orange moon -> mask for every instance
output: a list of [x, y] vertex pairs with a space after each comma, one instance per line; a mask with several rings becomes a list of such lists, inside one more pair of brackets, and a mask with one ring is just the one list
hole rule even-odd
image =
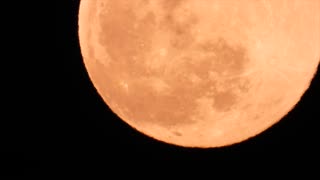
[[283, 118], [287, 113], [293, 109], [309, 86], [319, 64], [320, 52], [320, 0], [314, 0], [200, 0], [81, 0], [79, 15], [79, 36], [82, 56], [88, 73], [97, 91], [112, 111], [133, 128], [146, 135], [167, 143], [181, 146], [206, 148], [226, 146], [244, 141], [261, 133]]

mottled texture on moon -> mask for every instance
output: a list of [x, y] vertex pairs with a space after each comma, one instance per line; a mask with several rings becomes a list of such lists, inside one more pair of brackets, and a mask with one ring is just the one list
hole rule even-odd
[[146, 134], [162, 141], [182, 146], [205, 147], [214, 147], [228, 145], [243, 141], [263, 131], [278, 121], [293, 108], [309, 85], [319, 62], [320, 38], [320, 3], [316, 0], [305, 1], [301, 0], [248, 0], [244, 1], [230, 0], [226, 1], [218, 0], [129, 0], [82, 0], [79, 15], [79, 33], [81, 49], [85, 64], [91, 79], [96, 88], [109, 107], [122, 119], [133, 127]]

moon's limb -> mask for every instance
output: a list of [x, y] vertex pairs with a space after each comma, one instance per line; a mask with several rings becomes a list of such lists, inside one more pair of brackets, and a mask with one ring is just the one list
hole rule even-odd
[[[106, 1], [82, 0], [80, 8], [79, 20], [80, 26], [79, 31], [81, 48], [85, 63], [92, 81], [100, 94], [113, 111], [129, 124], [140, 131], [163, 141], [185, 146], [210, 147], [232, 144], [253, 136], [271, 126], [293, 107], [307, 87], [307, 82], [312, 78], [310, 72], [319, 61], [319, 34], [320, 30], [319, 15], [319, 2], [309, 0], [310, 4], [300, 0], [290, 3], [286, 0], [276, 1], [249, 1], [243, 4], [236, 1], [208, 1], [182, 0], [176, 1], [164, 0]], [[292, 90], [291, 82], [300, 82], [301, 86]], [[296, 50], [307, 45], [310, 48], [300, 52]], [[288, 92], [284, 96], [278, 92]], [[311, 15], [318, 14], [318, 19]], [[305, 64], [301, 58], [308, 60]], [[291, 18], [294, 9], [295, 17]], [[286, 63], [291, 63], [286, 69]], [[294, 39], [298, 43], [293, 45]], [[268, 115], [263, 114], [268, 110]], [[301, 24], [296, 25], [295, 21]]]

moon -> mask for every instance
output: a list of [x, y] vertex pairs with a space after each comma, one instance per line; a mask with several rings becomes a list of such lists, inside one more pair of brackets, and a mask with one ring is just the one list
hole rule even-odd
[[84, 63], [91, 80], [100, 96], [115, 114], [133, 128], [140, 132], [163, 142], [180, 146], [205, 148], [226, 146], [242, 142], [261, 133], [282, 119], [287, 113], [293, 109], [309, 86], [318, 66], [320, 57], [320, 0], [227, 0], [130, 0], [81, 0], [79, 14], [79, 39]]

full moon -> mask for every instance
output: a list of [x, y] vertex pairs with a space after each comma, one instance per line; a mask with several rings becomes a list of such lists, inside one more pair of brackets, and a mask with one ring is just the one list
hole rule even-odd
[[163, 142], [180, 146], [205, 148], [226, 146], [242, 142], [263, 132], [280, 120], [293, 109], [309, 86], [318, 66], [320, 57], [320, 0], [150, 0], [81, 0], [79, 14], [79, 37], [82, 55], [85, 66], [91, 80], [100, 96], [115, 114], [133, 128], [140, 132]]

